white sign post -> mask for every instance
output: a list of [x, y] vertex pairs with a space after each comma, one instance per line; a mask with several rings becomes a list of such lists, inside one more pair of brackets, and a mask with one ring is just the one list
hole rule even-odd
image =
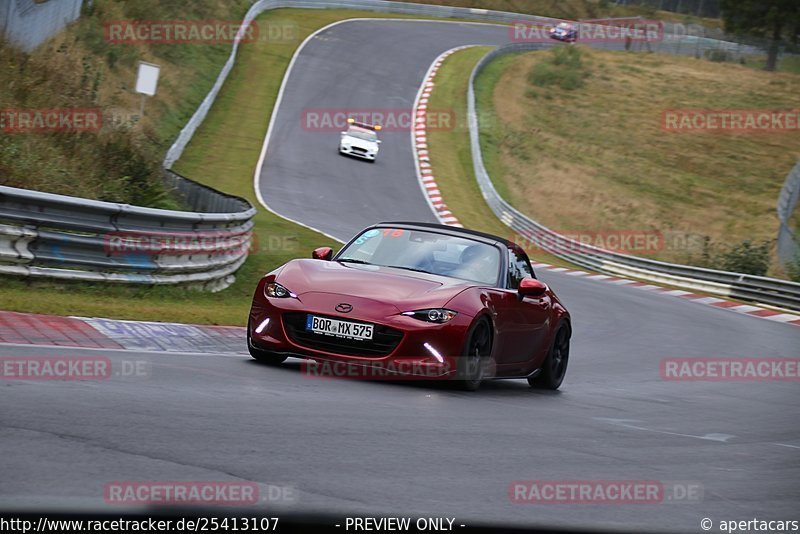
[[135, 91], [141, 94], [140, 117], [143, 117], [146, 96], [154, 96], [156, 93], [160, 69], [159, 65], [143, 62], [139, 62]]

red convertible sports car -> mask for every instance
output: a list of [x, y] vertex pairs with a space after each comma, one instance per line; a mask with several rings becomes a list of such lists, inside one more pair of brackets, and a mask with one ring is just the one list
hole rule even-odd
[[251, 356], [264, 363], [279, 364], [290, 356], [314, 360], [320, 365], [362, 369], [362, 376], [390, 376], [400, 379], [453, 379], [466, 389], [477, 390], [482, 380], [493, 378], [527, 378], [532, 386], [555, 390], [561, 385], [568, 363], [571, 326], [569, 313], [547, 285], [536, 279], [526, 254], [516, 243], [488, 234], [437, 224], [392, 222], [374, 225], [362, 231], [334, 256], [332, 248], [317, 248], [310, 259], [294, 259], [263, 277], [256, 288], [249, 317], [247, 340]]

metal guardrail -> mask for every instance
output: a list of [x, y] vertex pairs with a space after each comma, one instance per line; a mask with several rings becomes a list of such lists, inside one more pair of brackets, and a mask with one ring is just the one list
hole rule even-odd
[[[232, 282], [233, 274], [246, 259], [255, 209], [245, 200], [224, 195], [165, 170], [174, 188], [196, 212], [183, 212], [153, 209], [75, 198], [0, 186], [0, 274], [116, 282], [155, 284], [191, 283], [213, 290], [224, 288]], [[243, 28], [266, 10], [282, 8], [353, 9], [407, 14], [425, 17], [460, 19], [507, 24], [515, 22], [551, 23], [551, 18], [489, 10], [376, 0], [258, 0], [248, 11], [243, 21]], [[240, 40], [237, 36], [230, 54], [214, 85], [166, 154], [163, 167], [168, 170], [178, 159], [209, 111], [234, 64]], [[137, 236], [150, 236], [155, 248], [139, 254], [120, 254], [122, 242], [135, 242]], [[202, 249], [182, 250], [163, 246], [178, 239], [197, 245], [211, 238], [217, 244], [210, 253]], [[686, 36], [674, 43], [676, 47], [694, 44], [696, 48], [728, 46], [725, 42]], [[505, 209], [512, 221], [521, 214]], [[611, 270], [611, 262], [601, 267], [592, 267], [600, 270]], [[634, 269], [630, 265], [619, 268]]]
[[800, 283], [736, 273], [669, 263], [612, 252], [581, 243], [558, 234], [528, 217], [513, 207], [498, 194], [484, 165], [481, 149], [477, 107], [475, 93], [475, 80], [485, 67], [498, 56], [522, 51], [541, 50], [549, 45], [539, 43], [520, 43], [497, 48], [485, 55], [474, 68], [470, 78], [468, 90], [468, 121], [474, 170], [483, 196], [490, 207], [500, 220], [533, 244], [565, 260], [591, 270], [609, 274], [635, 278], [723, 296], [796, 310], [800, 310]]
[[39, 2], [32, 0], [6, 0], [0, 3], [0, 33], [10, 42], [26, 51], [30, 51], [54, 35], [60, 32], [65, 26], [79, 17], [83, 0], [64, 0], [44, 2]]
[[0, 274], [88, 281], [151, 284], [186, 284], [213, 291], [225, 288], [234, 280], [233, 273], [246, 261], [251, 241], [252, 218], [257, 210], [246, 200], [221, 193], [166, 170], [165, 179], [193, 211], [164, 210], [98, 201], [4, 186], [0, 186]]

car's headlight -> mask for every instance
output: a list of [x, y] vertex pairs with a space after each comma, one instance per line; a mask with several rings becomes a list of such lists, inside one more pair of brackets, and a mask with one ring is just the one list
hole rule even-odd
[[410, 316], [420, 320], [439, 324], [448, 322], [454, 318], [457, 314], [457, 312], [448, 309], [440, 308], [435, 308], [433, 309], [427, 309], [403, 312], [403, 315]]
[[295, 298], [296, 295], [283, 286], [277, 283], [273, 282], [269, 283], [265, 286], [265, 293], [268, 297], [275, 298]]

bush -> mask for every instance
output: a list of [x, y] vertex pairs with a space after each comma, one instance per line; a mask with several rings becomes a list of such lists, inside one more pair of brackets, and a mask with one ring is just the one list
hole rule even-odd
[[733, 60], [732, 56], [727, 50], [721, 49], [714, 49], [710, 50], [706, 50], [705, 55], [710, 61], [715, 62], [728, 62]]
[[553, 48], [550, 57], [535, 64], [528, 75], [529, 82], [536, 86], [543, 87], [555, 86], [565, 90], [573, 90], [581, 88], [585, 85], [585, 78], [589, 76], [589, 71], [584, 64], [582, 51], [574, 46], [558, 46]]
[[715, 262], [719, 269], [734, 272], [748, 274], [758, 276], [765, 276], [768, 270], [770, 261], [770, 241], [765, 241], [759, 244], [753, 243], [748, 239], [738, 244], [730, 246], [726, 251], [719, 255]]
[[800, 253], [798, 253], [793, 260], [784, 266], [786, 273], [790, 280], [797, 282], [800, 282]]

